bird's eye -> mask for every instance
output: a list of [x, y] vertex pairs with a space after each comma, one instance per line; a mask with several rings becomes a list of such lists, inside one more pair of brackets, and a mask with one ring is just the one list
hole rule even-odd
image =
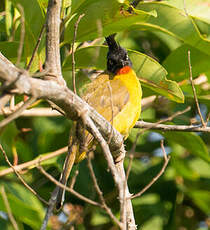
[[125, 59], [127, 62], [129, 58], [128, 59], [128, 55], [127, 56], [126, 54]]

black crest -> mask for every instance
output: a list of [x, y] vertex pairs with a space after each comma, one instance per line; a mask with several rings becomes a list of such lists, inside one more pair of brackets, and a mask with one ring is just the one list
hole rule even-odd
[[114, 35], [109, 35], [111, 36], [106, 37], [107, 45], [108, 43], [109, 50], [107, 54], [107, 70], [112, 73], [115, 74], [116, 74], [117, 71], [125, 66], [132, 66], [132, 63], [128, 56], [127, 51], [118, 44], [117, 43], [114, 38]]

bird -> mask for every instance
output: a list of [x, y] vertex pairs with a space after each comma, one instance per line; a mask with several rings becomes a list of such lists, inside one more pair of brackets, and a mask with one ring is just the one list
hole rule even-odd
[[[132, 63], [128, 55], [127, 51], [116, 42], [113, 34], [105, 38], [108, 46], [107, 61], [107, 70], [94, 79], [91, 83], [87, 84], [85, 91], [81, 97], [85, 101], [107, 120], [111, 123], [114, 128], [123, 135], [125, 140], [127, 138], [131, 129], [132, 129], [139, 117], [141, 112], [141, 107], [142, 89], [138, 78], [135, 72], [132, 68]], [[78, 122], [74, 127], [75, 136], [70, 138], [70, 147], [69, 151], [70, 153], [67, 157], [64, 164], [64, 169], [60, 179], [61, 184], [66, 185], [68, 177], [72, 168], [75, 163], [78, 163], [86, 157], [87, 148], [88, 150], [93, 142], [93, 136], [87, 131], [84, 132], [83, 128]], [[64, 199], [64, 189], [59, 187], [56, 203], [56, 209], [59, 210], [62, 206]]]

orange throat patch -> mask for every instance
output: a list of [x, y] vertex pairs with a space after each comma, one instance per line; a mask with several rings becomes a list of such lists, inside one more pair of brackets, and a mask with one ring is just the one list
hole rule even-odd
[[117, 75], [126, 74], [131, 70], [131, 67], [129, 66], [124, 66], [124, 67], [119, 70], [118, 69]]

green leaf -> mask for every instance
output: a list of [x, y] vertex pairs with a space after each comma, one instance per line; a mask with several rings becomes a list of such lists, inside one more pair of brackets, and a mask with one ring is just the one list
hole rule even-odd
[[[9, 223], [8, 219], [5, 219], [5, 220], [2, 218], [0, 218], [0, 229], [7, 230], [14, 230], [14, 228], [10, 222]], [[22, 227], [21, 229], [23, 229]]]
[[106, 224], [109, 222], [109, 218], [106, 213], [101, 211], [101, 210], [96, 211], [98, 212], [94, 212], [94, 213], [91, 220], [91, 224], [94, 226], [96, 226]]
[[[25, 0], [13, 0], [14, 4], [19, 4], [23, 7], [24, 11], [25, 21], [25, 32], [24, 51], [24, 55], [26, 60], [29, 61], [31, 57], [39, 36], [42, 26], [44, 23], [44, 15], [37, 0], [29, 0], [31, 1]], [[35, 58], [39, 60], [43, 60], [43, 57], [39, 55], [43, 49], [44, 43], [41, 43], [38, 50], [37, 55], [36, 53]], [[37, 60], [36, 64], [36, 68], [34, 67], [33, 66], [33, 71], [35, 71], [39, 69], [39, 63]]]
[[143, 85], [164, 96], [171, 100], [175, 101], [179, 103], [183, 103], [184, 101], [184, 96], [178, 84], [174, 81], [169, 80], [166, 78], [167, 72], [160, 64], [150, 57], [146, 55], [139, 52], [133, 51], [129, 52], [128, 52], [131, 59], [133, 63], [133, 69], [135, 70], [138, 77]]
[[71, 3], [72, 1], [71, 10], [71, 14], [74, 14], [79, 7], [86, 2], [86, 4], [88, 4], [86, 0], [72, 0]]
[[189, 166], [193, 169], [193, 171], [200, 175], [200, 177], [201, 177], [205, 178], [203, 177], [210, 179], [210, 164], [205, 161], [201, 160], [203, 159], [197, 158], [193, 158], [195, 159], [191, 159], [189, 162]]
[[185, 6], [184, 5], [184, 1], [182, 0], [167, 0], [166, 2], [171, 5], [183, 10], [185, 8], [183, 7], [187, 7], [186, 8], [187, 13], [193, 16], [195, 16], [207, 21], [210, 23], [210, 13], [209, 0], [199, 0], [195, 1], [189, 0], [185, 0]]
[[144, 196], [135, 198], [133, 201], [133, 205], [135, 206], [144, 205], [152, 205], [160, 202], [160, 196], [159, 198], [158, 194], [154, 193], [155, 194], [145, 194]]
[[[22, 223], [24, 223], [30, 226], [34, 229], [40, 229], [41, 224], [44, 217], [44, 210], [40, 204], [39, 200], [30, 192], [24, 187], [19, 185], [10, 183], [6, 184], [7, 196], [12, 213], [17, 220], [18, 221]], [[2, 211], [6, 212], [6, 208], [5, 207], [1, 195], [0, 198], [0, 206]]]
[[199, 30], [193, 17], [187, 16], [184, 10], [181, 10], [165, 3], [155, 2], [150, 3], [142, 3], [138, 5], [139, 9], [150, 12], [154, 8], [157, 12], [157, 18], [150, 17], [146, 23], [139, 22], [135, 24], [135, 28], [144, 29], [154, 30], [161, 31], [175, 37], [192, 46], [207, 54], [210, 54], [210, 40], [206, 39]]
[[5, 1], [5, 23], [7, 36], [10, 37], [12, 30], [12, 19], [13, 21], [12, 16], [12, 5], [11, 1]]
[[193, 76], [197, 76], [202, 73], [204, 73], [208, 71], [210, 71], [210, 67], [209, 62], [210, 56], [202, 52], [194, 47], [187, 45], [182, 45], [171, 53], [168, 57], [164, 60], [163, 65], [167, 70], [169, 74], [170, 79], [177, 80], [175, 81], [180, 81], [184, 79], [189, 79], [189, 72], [188, 55], [188, 51], [190, 51], [191, 63]]
[[187, 149], [190, 153], [198, 157], [199, 157], [209, 163], [210, 163], [210, 158], [207, 147], [199, 135], [194, 133], [174, 132], [167, 132], [163, 133], [160, 133], [171, 142], [175, 142], [175, 143], [180, 145]]
[[15, 62], [17, 58], [17, 51], [19, 46], [19, 42], [13, 42], [3, 41], [5, 42], [0, 42], [0, 49], [3, 55], [9, 59], [10, 61]]
[[183, 161], [183, 159], [179, 159], [181, 158], [175, 156], [174, 154], [171, 159], [171, 161], [173, 165], [174, 168], [176, 169], [177, 173], [186, 179], [188, 179], [194, 181], [199, 179], [199, 174], [190, 167], [188, 162]]
[[155, 229], [158, 230], [162, 230], [163, 228], [163, 222], [164, 222], [162, 217], [160, 216], [155, 216], [151, 218], [150, 217], [149, 221], [145, 222], [141, 228], [143, 230], [150, 230], [154, 228], [155, 225]]
[[210, 191], [202, 190], [192, 190], [187, 192], [187, 195], [191, 197], [194, 202], [201, 210], [207, 214], [209, 214], [210, 212]]
[[145, 12], [141, 10], [135, 10], [134, 12], [130, 13], [127, 12], [128, 6], [125, 4], [120, 3], [116, 0], [93, 0], [91, 1], [80, 1], [77, 3], [73, 2], [72, 10], [71, 14], [77, 14], [78, 16], [73, 18], [69, 23], [66, 29], [65, 34], [65, 39], [64, 37], [65, 42], [70, 42], [73, 40], [74, 26], [80, 15], [84, 14], [84, 16], [81, 20], [78, 27], [77, 34], [77, 40], [80, 41], [91, 40], [98, 37], [106, 36], [113, 33], [121, 31], [130, 27], [134, 23], [139, 21], [143, 22], [147, 21], [150, 16], [156, 16], [152, 8], [151, 12]]
[[[133, 69], [135, 70], [138, 77], [142, 84], [160, 94], [165, 96], [170, 99], [180, 103], [184, 101], [184, 96], [181, 90], [176, 82], [166, 79], [167, 72], [160, 64], [153, 59], [146, 55], [139, 52], [128, 50], [128, 53], [133, 63]], [[107, 47], [103, 46], [92, 46], [88, 47], [79, 49], [75, 52], [75, 56], [76, 68], [91, 68], [98, 69], [103, 70], [101, 69], [106, 69], [106, 63]], [[68, 56], [64, 63], [63, 68], [65, 70], [70, 70], [71, 68], [72, 57]]]
[[41, 218], [44, 213], [45, 212], [41, 212], [42, 209], [43, 211], [43, 208], [40, 202], [37, 197], [33, 194], [27, 189], [23, 186], [16, 183], [7, 183], [5, 187], [7, 191], [13, 195], [18, 199], [26, 204], [31, 206], [34, 210], [39, 210], [40, 212], [39, 215]]

